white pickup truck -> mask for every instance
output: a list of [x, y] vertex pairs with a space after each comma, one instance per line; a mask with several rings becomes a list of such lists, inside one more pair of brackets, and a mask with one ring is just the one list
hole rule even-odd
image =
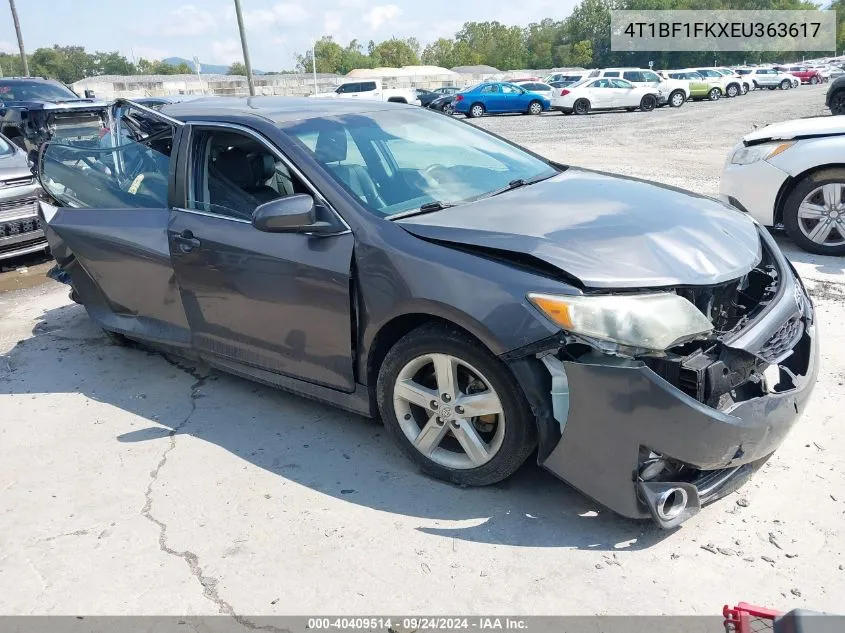
[[368, 79], [366, 80], [353, 80], [342, 83], [333, 92], [319, 93], [310, 96], [317, 98], [343, 98], [404, 103], [420, 106], [421, 103], [414, 89], [392, 89], [384, 88], [380, 79]]

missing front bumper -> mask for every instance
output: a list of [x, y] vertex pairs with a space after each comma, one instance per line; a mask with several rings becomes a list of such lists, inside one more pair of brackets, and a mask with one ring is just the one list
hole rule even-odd
[[695, 475], [685, 481], [659, 483], [685, 488], [690, 501], [698, 500], [698, 507], [726, 495], [744, 483], [756, 468], [776, 450], [799, 417], [812, 391], [818, 371], [818, 348], [815, 328], [809, 324], [805, 333], [809, 349], [806, 370], [793, 377], [793, 388], [782, 392], [770, 393], [733, 404], [726, 412], [709, 407], [671, 385], [643, 364], [617, 365], [563, 361], [568, 385], [568, 409], [559, 440], [550, 451], [541, 451], [541, 465], [620, 515], [632, 518], [653, 518], [664, 527], [673, 527], [691, 516], [694, 512], [661, 520], [649, 486], [643, 486], [639, 471], [641, 448], [645, 446], [686, 465]]

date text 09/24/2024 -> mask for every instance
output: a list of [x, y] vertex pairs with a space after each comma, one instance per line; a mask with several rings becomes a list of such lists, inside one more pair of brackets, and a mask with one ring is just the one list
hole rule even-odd
[[479, 630], [527, 630], [527, 623], [524, 619], [508, 617], [415, 617], [321, 617], [308, 619], [307, 628], [317, 630], [377, 630], [422, 631]]

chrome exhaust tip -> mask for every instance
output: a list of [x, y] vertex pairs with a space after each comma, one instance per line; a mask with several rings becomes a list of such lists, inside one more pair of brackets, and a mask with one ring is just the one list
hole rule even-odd
[[663, 529], [670, 529], [676, 527], [697, 513], [701, 508], [701, 504], [697, 489], [694, 485], [684, 482], [647, 482], [642, 480], [637, 482], [637, 490], [641, 501], [645, 504], [656, 523]]
[[688, 501], [688, 495], [685, 489], [678, 487], [667, 489], [658, 495], [655, 505], [655, 510], [662, 521], [671, 521], [677, 518], [686, 508]]

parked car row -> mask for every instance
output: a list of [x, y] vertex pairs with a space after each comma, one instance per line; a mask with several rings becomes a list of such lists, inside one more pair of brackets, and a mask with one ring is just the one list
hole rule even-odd
[[655, 70], [636, 68], [609, 68], [578, 72], [574, 71], [553, 73], [541, 80], [528, 78], [511, 81], [487, 81], [462, 90], [453, 87], [440, 89], [448, 93], [439, 95], [426, 91], [417, 91], [422, 105], [448, 114], [459, 113], [471, 118], [492, 114], [519, 113], [536, 115], [551, 110], [582, 115], [597, 110], [619, 109], [649, 111], [661, 106], [680, 107], [690, 100], [717, 100], [723, 97], [734, 98], [756, 89], [790, 89], [804, 83], [815, 85], [823, 80], [817, 70], [809, 70], [802, 66], [784, 67], [754, 67], [733, 69], [724, 67]]

